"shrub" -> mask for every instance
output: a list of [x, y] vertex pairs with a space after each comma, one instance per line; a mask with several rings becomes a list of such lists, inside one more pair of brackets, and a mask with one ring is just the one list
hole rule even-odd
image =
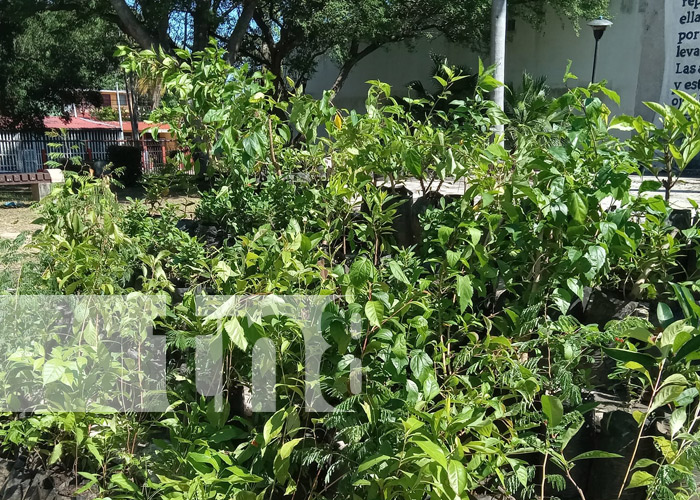
[[[388, 85], [372, 81], [365, 114], [335, 109], [327, 93], [320, 101], [298, 94], [279, 102], [269, 76], [229, 67], [216, 47], [211, 47], [203, 54], [130, 54], [128, 65], [160, 77], [170, 98], [161, 110], [189, 153], [206, 154], [209, 183], [196, 212], [201, 221], [232, 233], [216, 250], [175, 228], [177, 213], [166, 205], [158, 217], [138, 202], [125, 209], [108, 190], [108, 181], [73, 175], [40, 206], [46, 226], [36, 238], [48, 284], [66, 293], [116, 293], [173, 291], [173, 284], [191, 285], [191, 291], [175, 295], [156, 327], [167, 336], [172, 411], [93, 425], [86, 431], [67, 417], [0, 420], [6, 451], [32, 454], [75, 471], [110, 498], [272, 498], [357, 499], [554, 498], [572, 489], [578, 499], [605, 486], [620, 498], [625, 488], [647, 487], [647, 497], [689, 500], [696, 489], [700, 414], [700, 308], [692, 294], [700, 285], [690, 273], [683, 287], [669, 271], [678, 256], [699, 240], [696, 226], [680, 233], [668, 225], [669, 208], [661, 196], [639, 197], [630, 192], [632, 175], [640, 170], [628, 142], [610, 135], [608, 99], [618, 100], [602, 83], [569, 90], [547, 104], [549, 113], [511, 124], [512, 143], [507, 150], [490, 132], [506, 116], [483, 98], [496, 84], [487, 68], [479, 67], [474, 95], [446, 106], [420, 98], [399, 103]], [[643, 408], [628, 415], [637, 445], [649, 434], [645, 424], [669, 420], [668, 433], [653, 437], [661, 456], [644, 458], [636, 446], [625, 460], [614, 449], [594, 450], [585, 434], [598, 390], [613, 398], [616, 388], [623, 398], [614, 414], [643, 402]], [[656, 328], [643, 319], [624, 318], [601, 329], [574, 311], [590, 290], [600, 287], [635, 296], [678, 302], [679, 312], [662, 303], [656, 311]], [[319, 360], [320, 378], [308, 382], [305, 317], [290, 318], [276, 299], [282, 295], [315, 295], [331, 299], [320, 318], [321, 333], [330, 347]], [[224, 398], [198, 397], [193, 348], [202, 337], [221, 331], [224, 342]], [[400, 205], [392, 193], [410, 175], [417, 179], [428, 202], [419, 215], [421, 241], [417, 247], [396, 245], [394, 220]], [[271, 361], [276, 411], [255, 414], [245, 400], [245, 390], [253, 385], [252, 345], [264, 337], [277, 348]], [[213, 294], [247, 294], [276, 300], [270, 314], [200, 318], [196, 298]], [[0, 372], [0, 388], [10, 387], [15, 368], [36, 386], [71, 386], [42, 371], [61, 364], [63, 351], [36, 349], [13, 356], [12, 370]], [[580, 460], [616, 460], [623, 470], [611, 485], [587, 473]], [[307, 409], [309, 387], [338, 409], [324, 414]], [[464, 181], [464, 191], [451, 199], [434, 194], [449, 177]], [[447, 67], [440, 78], [442, 102], [462, 75]]]
[[[92, 114], [92, 117], [98, 120], [105, 121], [115, 121], [119, 119], [119, 114], [118, 110], [111, 107], [101, 107], [94, 110]], [[123, 119], [128, 119], [128, 117], [122, 116]]]

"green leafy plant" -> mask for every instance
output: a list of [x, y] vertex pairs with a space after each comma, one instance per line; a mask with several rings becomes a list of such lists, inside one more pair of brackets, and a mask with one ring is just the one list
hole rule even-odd
[[657, 182], [647, 183], [646, 189], [653, 191], [663, 186], [666, 201], [670, 201], [670, 193], [684, 171], [700, 152], [700, 142], [697, 137], [700, 124], [700, 102], [694, 97], [682, 91], [675, 90], [674, 93], [680, 101], [680, 106], [664, 105], [651, 102], [645, 103], [657, 116], [660, 121], [660, 127], [639, 117], [616, 117], [611, 127], [634, 133], [630, 145], [630, 150], [641, 165], [656, 177]]
[[[666, 326], [661, 333], [657, 334], [644, 328], [637, 328], [624, 332], [621, 337], [625, 340], [623, 347], [605, 349], [606, 353], [637, 378], [648, 393], [647, 411], [634, 413], [639, 426], [639, 431], [626, 474], [621, 483], [618, 498], [622, 496], [625, 488], [647, 487], [647, 499], [656, 498], [661, 495], [679, 499], [690, 498], [698, 490], [692, 473], [698, 466], [698, 457], [693, 447], [698, 441], [696, 424], [700, 421], [700, 402], [698, 398], [698, 375], [692, 364], [697, 357], [700, 340], [697, 329], [686, 319], [674, 322], [669, 308], [660, 303], [658, 314]], [[648, 421], [663, 409], [671, 409], [669, 424], [670, 435], [654, 437], [655, 444], [662, 453], [661, 461], [657, 462], [645, 458], [635, 462], [637, 451]]]

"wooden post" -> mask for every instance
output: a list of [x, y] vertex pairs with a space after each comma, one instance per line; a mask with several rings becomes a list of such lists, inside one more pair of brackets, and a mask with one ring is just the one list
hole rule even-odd
[[142, 172], [145, 173], [148, 167], [147, 159], [148, 161], [148, 155], [146, 146], [145, 141], [142, 137], [141, 139], [140, 137], [139, 142], [142, 152]]

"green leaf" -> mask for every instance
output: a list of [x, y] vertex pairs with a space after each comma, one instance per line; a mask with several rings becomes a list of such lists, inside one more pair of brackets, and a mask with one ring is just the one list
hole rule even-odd
[[228, 426], [210, 435], [208, 440], [214, 443], [220, 443], [242, 438], [248, 436], [248, 432], [241, 429], [234, 427]]
[[392, 260], [389, 264], [389, 268], [392, 275], [398, 281], [403, 283], [407, 285], [411, 284], [402, 269], [398, 262]]
[[392, 457], [385, 455], [379, 455], [368, 460], [359, 465], [358, 469], [358, 473], [372, 468], [376, 465], [386, 462], [393, 459]]
[[444, 452], [442, 448], [437, 444], [431, 441], [423, 439], [414, 441], [414, 443], [422, 449], [426, 454], [445, 469], [447, 469], [447, 460]]
[[670, 308], [667, 304], [660, 302], [657, 307], [657, 316], [659, 321], [663, 327], [667, 327], [669, 325], [673, 322], [674, 316]]
[[466, 308], [472, 305], [473, 289], [471, 280], [469, 276], [457, 276], [457, 295], [459, 299], [460, 308], [460, 312], [463, 314], [465, 312]]
[[527, 468], [523, 466], [520, 466], [514, 469], [516, 477], [521, 485], [524, 487], [528, 487], [528, 475]]
[[62, 453], [62, 442], [60, 442], [55, 445], [49, 458], [48, 465], [52, 465], [58, 461], [61, 457]]
[[467, 484], [467, 473], [465, 468], [461, 462], [452, 459], [448, 464], [447, 471], [448, 480], [451, 488], [457, 495], [461, 495]]
[[561, 437], [560, 440], [561, 451], [563, 452], [568, 445], [571, 440], [579, 431], [585, 422], [582, 419], [579, 423], [571, 427], [567, 428]]
[[652, 332], [651, 333], [647, 327], [638, 326], [625, 331], [622, 336], [626, 338], [633, 338], [651, 344], [651, 340]]
[[650, 370], [656, 366], [656, 359], [647, 354], [614, 348], [604, 348], [603, 351], [609, 356], [617, 361], [625, 363], [630, 362], [634, 362]]
[[408, 171], [418, 178], [421, 178], [423, 174], [422, 161], [422, 157], [415, 149], [411, 148], [407, 148], [404, 153], [404, 162], [406, 167]]
[[653, 403], [650, 408], [649, 413], [660, 407], [668, 404], [674, 401], [677, 397], [681, 395], [688, 386], [687, 378], [680, 374], [673, 374], [666, 379], [654, 398]]
[[123, 473], [118, 473], [113, 475], [110, 479], [110, 483], [125, 491], [127, 491], [136, 494], [138, 499], [143, 497], [137, 485], [126, 477]]
[[647, 467], [659, 465], [655, 461], [647, 458], [642, 458], [635, 463], [633, 469], [647, 468]]
[[219, 471], [220, 466], [216, 460], [212, 456], [202, 453], [194, 452], [190, 452], [186, 455], [189, 461], [199, 464], [205, 464], [211, 466], [214, 470]]
[[684, 407], [688, 406], [693, 403], [695, 399], [700, 393], [696, 387], [691, 387], [683, 391], [680, 396], [676, 399], [675, 404], [678, 407]]
[[264, 425], [263, 430], [263, 438], [266, 446], [276, 437], [279, 435], [282, 430], [287, 414], [286, 409], [281, 409], [276, 412]]
[[94, 443], [89, 443], [88, 442], [87, 447], [90, 452], [95, 458], [98, 461], [99, 465], [102, 465], [104, 461], [104, 458], [97, 448]]
[[635, 129], [633, 122], [633, 118], [629, 116], [616, 116], [610, 123], [609, 129], [615, 129], [625, 131], [631, 131]]
[[339, 354], [344, 355], [351, 341], [351, 336], [346, 329], [345, 324], [341, 321], [331, 321], [329, 328], [331, 337], [338, 347]]
[[581, 224], [585, 222], [588, 212], [588, 206], [586, 201], [579, 192], [571, 192], [568, 205], [570, 213], [575, 221]]
[[640, 195], [645, 192], [654, 192], [659, 190], [662, 186], [661, 182], [656, 181], [652, 180], [646, 180], [641, 183], [639, 190]]
[[674, 411], [669, 419], [669, 424], [672, 438], [682, 429], [686, 421], [687, 417], [686, 413], [685, 408], [679, 408]]
[[586, 258], [590, 265], [594, 274], [601, 269], [602, 269], [605, 264], [607, 254], [604, 248], [597, 246], [592, 246], [587, 249]]
[[571, 462], [575, 462], [579, 460], [593, 459], [614, 458], [620, 458], [623, 456], [618, 454], [604, 451], [596, 450], [585, 452], [578, 455], [571, 459], [570, 460]]
[[557, 288], [552, 294], [552, 300], [557, 309], [563, 313], [561, 314], [567, 314], [572, 302], [572, 294], [567, 289], [563, 288]]
[[645, 105], [650, 109], [662, 117], [666, 115], [666, 111], [664, 106], [661, 104], [653, 102], [644, 102]]
[[450, 227], [445, 226], [441, 226], [438, 230], [438, 238], [440, 242], [442, 245], [446, 245], [449, 241], [450, 237], [454, 231], [454, 229]]
[[567, 281], [567, 286], [579, 299], [583, 299], [584, 294], [584, 290], [580, 280], [576, 278], [568, 278]]
[[381, 323], [384, 318], [384, 307], [382, 303], [377, 301], [368, 301], [365, 305], [365, 312], [366, 316], [369, 321], [370, 325], [377, 327], [381, 327]]
[[248, 346], [248, 342], [245, 336], [245, 333], [237, 318], [232, 318], [225, 322], [224, 328], [228, 335], [230, 341], [237, 347], [242, 351], [246, 351]]
[[66, 368], [61, 360], [52, 358], [50, 359], [44, 364], [42, 372], [43, 384], [47, 385], [53, 382], [60, 380], [66, 372]]
[[350, 268], [349, 277], [352, 284], [356, 287], [366, 286], [371, 281], [375, 275], [376, 269], [370, 260], [365, 257], [360, 257], [354, 261]]
[[697, 335], [685, 343], [677, 352], [675, 358], [676, 360], [681, 361], [690, 355], [696, 353], [700, 352], [700, 335]]
[[547, 424], [550, 428], [555, 427], [561, 422], [563, 415], [563, 406], [561, 400], [555, 396], [543, 395], [541, 398], [542, 410], [547, 418], [548, 422]]
[[600, 91], [604, 94], [612, 101], [619, 106], [621, 101], [618, 93], [604, 86], [600, 86], [602, 87], [599, 87]]
[[273, 464], [273, 468], [275, 477], [278, 481], [283, 482], [287, 479], [290, 462], [289, 458], [293, 449], [298, 443], [302, 441], [302, 438], [296, 438], [283, 444], [278, 451]]
[[425, 425], [424, 423], [420, 421], [413, 417], [409, 417], [409, 418], [403, 421], [404, 432], [408, 435], [412, 434], [414, 432]]
[[431, 372], [424, 381], [423, 386], [423, 394], [426, 401], [430, 401], [438, 395], [440, 391], [440, 387], [434, 372]]
[[290, 456], [292, 451], [304, 438], [295, 438], [284, 443], [280, 448], [278, 452], [279, 456], [284, 459]]
[[694, 319], [697, 326], [698, 317], [700, 319], [700, 307], [696, 302], [691, 292], [687, 287], [674, 283], [670, 284], [674, 290], [677, 300], [683, 311], [685, 317]]
[[[677, 337], [682, 334], [690, 334], [694, 330], [693, 327], [687, 324], [686, 320], [680, 320], [666, 327], [657, 340], [657, 345], [664, 355], [664, 356], [668, 356], [668, 354], [673, 352], [673, 348]], [[686, 336], [688, 339], [689, 335]]]
[[629, 484], [626, 489], [631, 489], [639, 487], [647, 486], [653, 484], [654, 480], [654, 476], [644, 471], [638, 470], [633, 474]]
[[433, 365], [433, 361], [427, 353], [423, 351], [414, 351], [415, 354], [412, 353], [411, 359], [409, 365], [415, 377], [423, 383], [432, 371]]

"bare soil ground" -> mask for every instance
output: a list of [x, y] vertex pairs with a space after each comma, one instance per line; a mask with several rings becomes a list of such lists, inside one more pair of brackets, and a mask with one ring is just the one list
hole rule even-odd
[[2, 208], [2, 204], [0, 204], [0, 238], [10, 239], [14, 239], [21, 233], [26, 231], [33, 232], [41, 228], [41, 226], [32, 222], [39, 217], [30, 206], [22, 206], [18, 208]]

